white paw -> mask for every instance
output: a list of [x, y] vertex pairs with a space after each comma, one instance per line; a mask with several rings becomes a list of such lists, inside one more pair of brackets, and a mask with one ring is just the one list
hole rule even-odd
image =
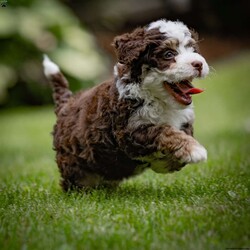
[[190, 152], [190, 159], [189, 163], [193, 163], [204, 162], [207, 160], [207, 151], [202, 145], [198, 144], [197, 144], [193, 146], [191, 151]]

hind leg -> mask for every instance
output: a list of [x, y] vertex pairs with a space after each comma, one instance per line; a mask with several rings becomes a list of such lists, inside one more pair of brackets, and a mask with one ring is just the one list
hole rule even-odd
[[98, 186], [102, 183], [103, 178], [99, 175], [95, 173], [91, 173], [91, 172], [84, 169], [84, 162], [80, 162], [78, 158], [79, 157], [74, 156], [70, 154], [65, 154], [57, 153], [57, 155], [56, 159], [61, 175], [61, 181], [60, 183], [63, 190], [66, 191], [77, 189], [94, 188]]

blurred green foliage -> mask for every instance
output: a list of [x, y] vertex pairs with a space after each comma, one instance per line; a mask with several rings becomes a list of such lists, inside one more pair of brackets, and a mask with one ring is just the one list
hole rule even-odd
[[44, 53], [48, 54], [61, 68], [70, 82], [71, 88], [74, 90], [90, 86], [105, 73], [103, 65], [105, 65], [104, 57], [100, 56], [101, 52], [96, 49], [94, 40], [80, 24], [79, 22], [69, 10], [58, 1], [54, 0], [25, 0], [13, 1], [9, 0], [6, 8], [0, 8], [0, 46], [1, 50], [0, 65], [0, 107], [23, 105], [39, 105], [51, 102], [51, 91], [42, 71], [42, 57]]

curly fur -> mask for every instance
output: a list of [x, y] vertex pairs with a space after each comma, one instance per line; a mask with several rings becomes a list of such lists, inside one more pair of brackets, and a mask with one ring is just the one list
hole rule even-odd
[[[194, 60], [201, 60], [205, 68], [205, 61], [196, 51], [197, 44], [194, 36], [185, 25], [179, 22], [172, 22], [161, 20], [143, 28], [138, 28], [132, 32], [116, 37], [113, 43], [118, 61], [114, 69], [114, 78], [88, 90], [72, 95], [68, 88], [68, 83], [54, 63], [45, 58], [44, 62], [45, 74], [49, 79], [53, 88], [53, 95], [56, 107], [55, 112], [58, 118], [53, 131], [54, 143], [54, 148], [56, 152], [56, 160], [61, 173], [61, 185], [65, 191], [74, 188], [98, 187], [104, 185], [116, 185], [125, 178], [141, 173], [145, 169], [150, 168], [157, 172], [165, 173], [179, 170], [188, 163], [195, 163], [206, 159], [206, 150], [192, 137], [194, 116], [192, 104], [186, 106], [178, 103], [163, 88], [163, 82], [170, 79], [171, 69], [180, 78], [181, 73], [176, 68], [180, 59], [176, 57], [174, 61], [164, 60], [163, 54], [166, 48], [185, 50], [188, 46], [188, 66], [185, 72], [194, 72], [190, 77], [197, 77], [197, 73], [190, 64]], [[182, 41], [170, 33], [176, 28], [181, 27], [178, 34], [192, 43], [181, 48]], [[209, 72], [199, 71], [200, 75], [205, 75]]]

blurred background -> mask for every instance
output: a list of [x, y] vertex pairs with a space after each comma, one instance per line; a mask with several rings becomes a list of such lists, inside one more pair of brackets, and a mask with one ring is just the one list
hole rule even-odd
[[[161, 242], [169, 249], [227, 249], [235, 247], [250, 249], [249, 207], [250, 203], [250, 27], [250, 0], [53, 0], [0, 0], [0, 249], [83, 249], [120, 249], [144, 249], [160, 249]], [[157, 175], [150, 171], [128, 182], [117, 192], [89, 192], [90, 196], [63, 195], [58, 184], [60, 177], [54, 159], [56, 154], [52, 149], [52, 129], [55, 122], [50, 87], [44, 76], [42, 66], [43, 54], [47, 54], [53, 61], [57, 63], [70, 82], [70, 88], [75, 91], [88, 88], [111, 76], [115, 59], [111, 43], [115, 36], [161, 18], [182, 21], [199, 32], [201, 52], [211, 67], [211, 72], [206, 79], [198, 79], [194, 84], [205, 89], [204, 93], [193, 97], [196, 117], [195, 124], [195, 138], [208, 149], [208, 163], [185, 167], [182, 171], [169, 175]]]
[[52, 104], [51, 92], [42, 70], [42, 54], [48, 54], [61, 68], [69, 80], [72, 89], [76, 90], [89, 87], [105, 79], [111, 75], [114, 61], [114, 56], [111, 44], [114, 36], [133, 29], [137, 26], [142, 26], [152, 21], [163, 18], [182, 21], [199, 32], [201, 41], [201, 51], [211, 65], [236, 55], [244, 53], [250, 49], [249, 22], [250, 1], [246, 0], [153, 0], [86, 0], [82, 1], [70, 0], [18, 0], [0, 0], [0, 77], [0, 108], [34, 105]]

